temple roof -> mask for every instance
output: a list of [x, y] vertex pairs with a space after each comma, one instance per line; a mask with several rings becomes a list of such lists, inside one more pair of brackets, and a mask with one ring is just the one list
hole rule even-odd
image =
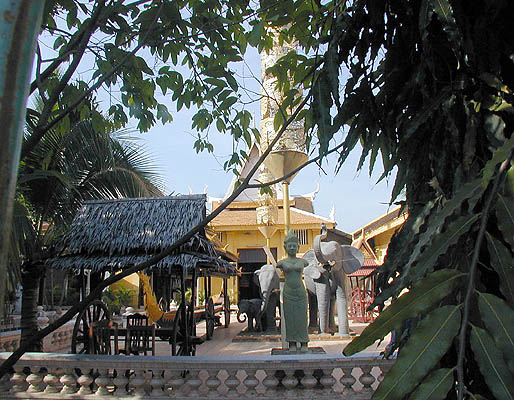
[[373, 234], [377, 229], [398, 218], [403, 217], [401, 221], [398, 221], [399, 224], [404, 222], [408, 215], [407, 209], [402, 209], [402, 206], [397, 206], [388, 212], [355, 231], [351, 234], [356, 238], [360, 237], [363, 231], [367, 240], [374, 236]]
[[[257, 225], [257, 219], [255, 206], [252, 208], [234, 208], [226, 209], [219, 214], [211, 223], [211, 226], [215, 227], [228, 226], [238, 226], [245, 227], [255, 225]], [[290, 222], [292, 226], [297, 225], [309, 225], [314, 224], [318, 226], [322, 223], [335, 224], [335, 222], [327, 218], [302, 210], [295, 208], [290, 208]], [[284, 224], [283, 213], [279, 210], [276, 223], [278, 225]]]

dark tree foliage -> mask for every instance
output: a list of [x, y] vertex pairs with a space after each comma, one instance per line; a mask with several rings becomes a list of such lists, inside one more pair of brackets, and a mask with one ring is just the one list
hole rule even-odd
[[[514, 201], [512, 155], [514, 144], [514, 35], [511, 19], [514, 14], [514, 3], [510, 1], [484, 1], [480, 2], [437, 0], [399, 1], [356, 0], [315, 6], [322, 23], [312, 18], [317, 53], [308, 59], [319, 67], [308, 82], [312, 89], [313, 101], [303, 115], [310, 122], [322, 154], [331, 142], [344, 140], [345, 145], [338, 162], [342, 163], [359, 140], [363, 147], [361, 163], [369, 156], [372, 169], [379, 153], [383, 158], [384, 176], [397, 169], [392, 201], [405, 189], [409, 219], [392, 240], [385, 263], [378, 273], [378, 291], [374, 307], [383, 308], [388, 299], [394, 299], [377, 320], [343, 351], [347, 355], [358, 352], [395, 329], [398, 334], [401, 350], [397, 361], [373, 397], [377, 399], [513, 398], [514, 384]], [[280, 70], [272, 71], [278, 76], [289, 73], [297, 83], [305, 82], [305, 74], [299, 67], [308, 57], [291, 53], [281, 60]], [[267, 18], [280, 13], [281, 8], [296, 7], [296, 14], [290, 12], [284, 37], [301, 31], [303, 10], [294, 2], [281, 2], [280, 6], [267, 10]], [[308, 40], [300, 38], [300, 44], [307, 48]], [[347, 135], [341, 139], [342, 128]]]
[[[35, 78], [30, 87], [30, 93], [40, 95], [43, 106], [40, 110], [27, 109], [27, 117], [33, 129], [23, 146], [22, 160], [50, 130], [70, 131], [76, 119], [91, 121], [95, 130], [107, 132], [127, 126], [131, 117], [141, 132], [146, 132], [159, 121], [164, 124], [172, 121], [175, 112], [169, 108], [173, 103], [178, 113], [183, 107], [196, 109], [191, 125], [199, 134], [194, 148], [211, 152], [213, 148], [208, 139], [208, 127], [214, 124], [219, 132], [232, 134], [236, 142], [241, 139], [249, 144], [257, 131], [250, 126], [251, 114], [244, 106], [232, 64], [243, 60], [248, 42], [255, 43], [261, 36], [247, 34], [247, 29], [258, 16], [247, 0], [200, 1], [196, 0], [150, 0], [128, 1], [102, 0], [94, 1], [72, 0], [46, 0], [35, 65]], [[244, 153], [237, 152], [227, 163], [226, 168], [237, 166]], [[110, 100], [103, 104], [97, 100], [99, 92], [106, 92]]]

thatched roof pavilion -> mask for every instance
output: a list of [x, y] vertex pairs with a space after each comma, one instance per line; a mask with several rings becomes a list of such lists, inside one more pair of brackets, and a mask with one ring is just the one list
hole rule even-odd
[[[152, 198], [145, 198], [87, 201], [77, 213], [69, 230], [60, 241], [58, 247], [61, 251], [61, 255], [47, 260], [47, 264], [51, 267], [79, 272], [82, 267], [94, 271], [117, 271], [145, 261], [172, 244], [200, 222], [206, 216], [206, 195], [189, 195]], [[151, 268], [170, 271], [180, 266], [189, 272], [191, 268], [202, 267], [214, 275], [236, 275], [235, 266], [224, 260], [223, 255], [206, 237], [204, 231], [195, 236], [175, 253], [166, 257]]]

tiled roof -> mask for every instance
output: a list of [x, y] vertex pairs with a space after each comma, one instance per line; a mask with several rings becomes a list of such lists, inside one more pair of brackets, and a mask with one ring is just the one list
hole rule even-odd
[[368, 276], [375, 271], [376, 268], [369, 268], [361, 267], [360, 269], [352, 273], [347, 275], [349, 277], [364, 277]]
[[365, 258], [364, 262], [363, 267], [371, 267], [375, 268], [381, 265], [377, 263], [375, 259], [371, 258]]
[[351, 274], [346, 275], [352, 277], [364, 277], [368, 276], [376, 270], [376, 268], [380, 266], [376, 261], [374, 258], [368, 258], [366, 257], [363, 265], [361, 268]]
[[[249, 226], [256, 225], [256, 209], [228, 209], [230, 210], [225, 210], [216, 217], [211, 223], [212, 227], [229, 226], [235, 225], [240, 226]], [[294, 208], [290, 208], [290, 219], [291, 225], [313, 224], [330, 223], [334, 223], [327, 218], [326, 218], [312, 214], [302, 210], [298, 210]], [[280, 225], [284, 223], [283, 214], [279, 209], [277, 225]]]

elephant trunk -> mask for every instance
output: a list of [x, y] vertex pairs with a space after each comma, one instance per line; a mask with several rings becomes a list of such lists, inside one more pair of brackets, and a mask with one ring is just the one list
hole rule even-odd
[[324, 256], [321, 250], [321, 240], [325, 239], [326, 238], [328, 233], [327, 232], [326, 226], [325, 224], [321, 224], [321, 233], [320, 235], [316, 235], [314, 239], [314, 251], [316, 258], [318, 262], [324, 265], [328, 264], [328, 262]]
[[246, 322], [247, 319], [246, 314], [242, 314], [241, 311], [238, 310], [237, 314], [237, 318], [238, 322], [242, 323]]
[[271, 297], [271, 292], [269, 289], [268, 291], [262, 292], [262, 301], [260, 309], [258, 314], [261, 315], [264, 313], [268, 305], [270, 297]]

